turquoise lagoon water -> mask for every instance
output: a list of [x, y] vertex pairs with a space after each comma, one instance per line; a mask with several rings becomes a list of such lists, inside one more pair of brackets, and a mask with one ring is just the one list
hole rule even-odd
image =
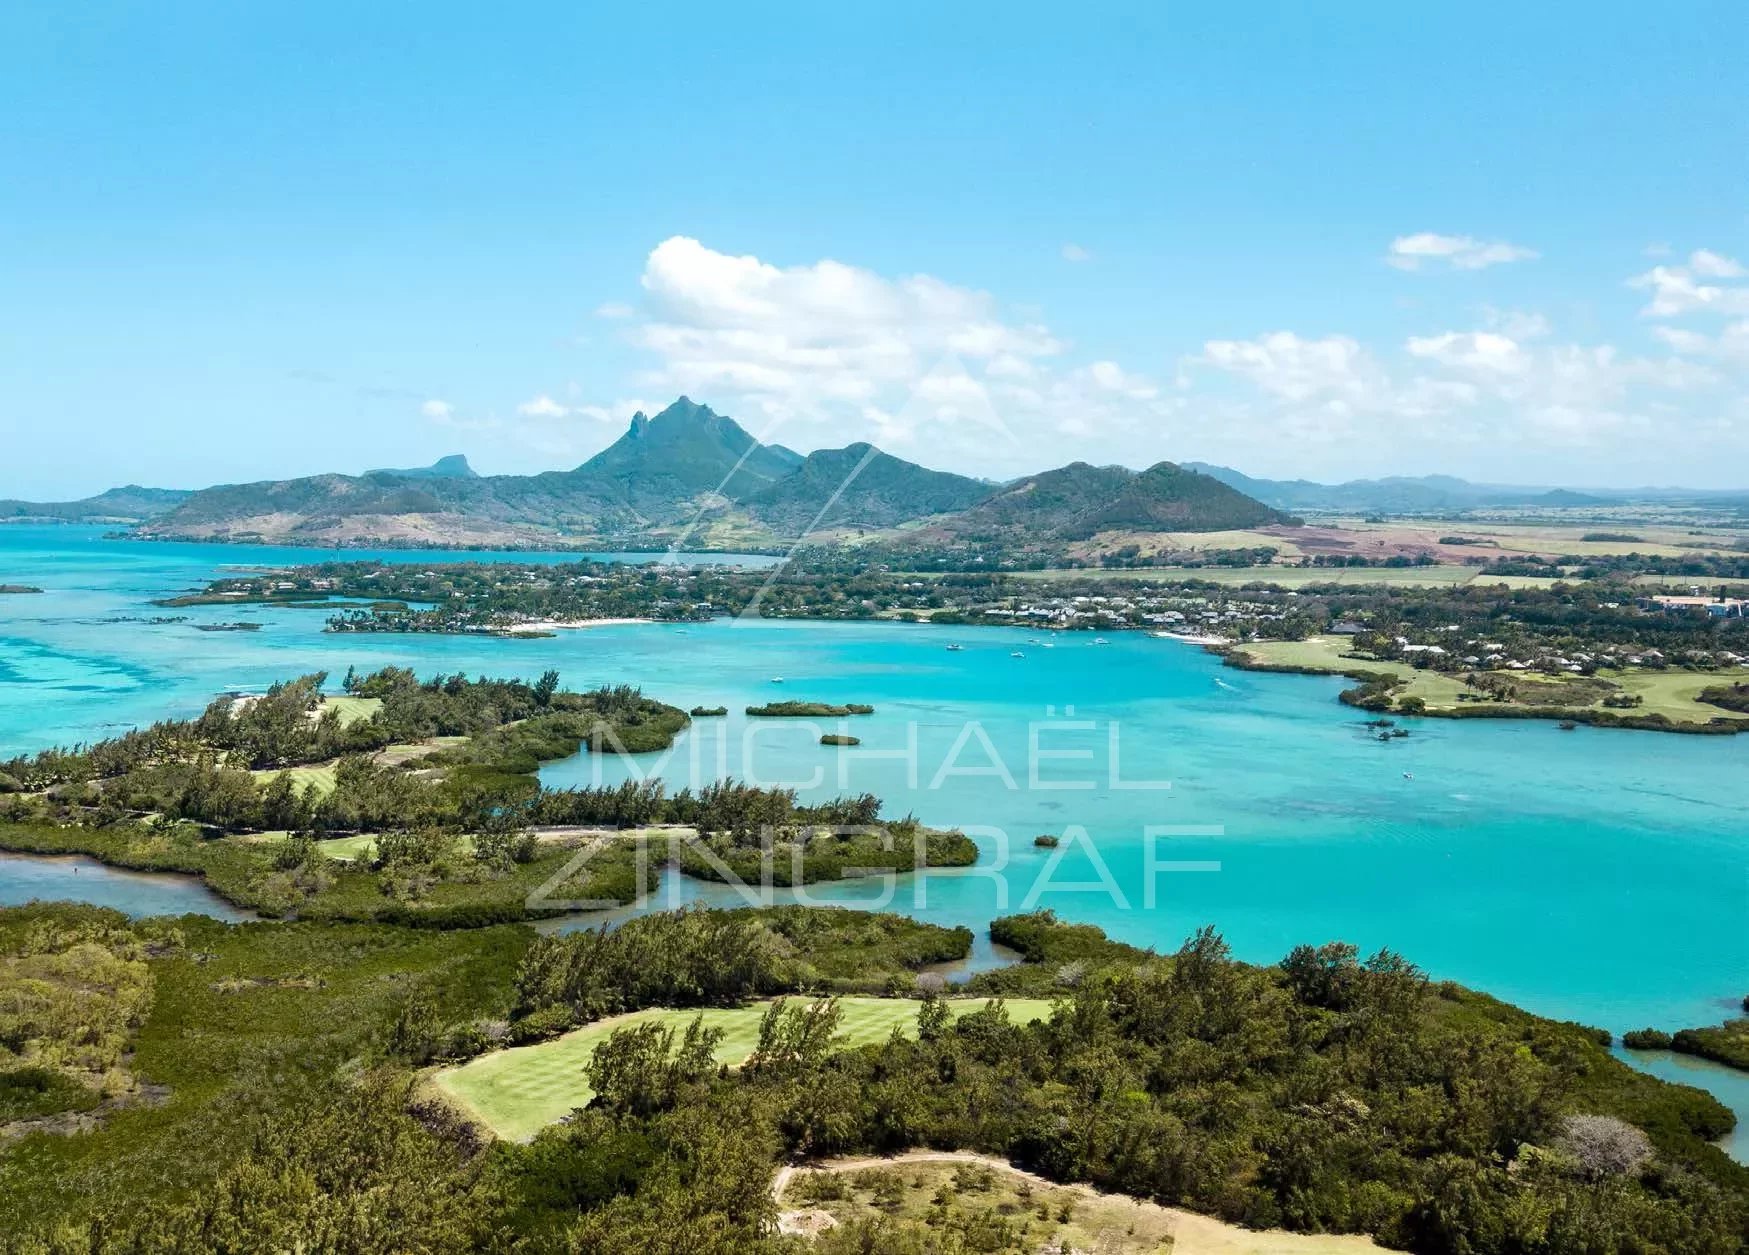
[[1665, 1050], [1633, 1051], [1618, 1047], [1613, 1053], [1629, 1064], [1664, 1080], [1707, 1090], [1735, 1112], [1738, 1124], [1718, 1143], [1732, 1159], [1749, 1164], [1749, 1074], [1705, 1059]]
[[135, 916], [201, 914], [231, 922], [254, 918], [250, 913], [236, 910], [195, 878], [151, 873], [135, 873], [109, 867], [85, 857], [41, 857], [9, 854], [0, 857], [0, 906], [17, 906], [33, 901], [76, 900], [117, 910]]
[[[1336, 939], [1399, 950], [1427, 969], [1550, 1015], [1621, 1029], [1716, 1022], [1749, 987], [1749, 740], [1555, 728], [1540, 722], [1410, 720], [1413, 736], [1381, 745], [1335, 699], [1341, 680], [1232, 672], [1194, 646], [1123, 632], [1103, 646], [1075, 633], [1044, 649], [1021, 630], [779, 622], [603, 627], [538, 639], [323, 634], [321, 611], [244, 606], [166, 612], [148, 603], [232, 567], [348, 557], [431, 563], [461, 556], [107, 541], [99, 528], [0, 526], [0, 581], [42, 586], [44, 594], [0, 597], [0, 755], [104, 735], [167, 714], [194, 714], [220, 689], [257, 687], [308, 670], [395, 665], [530, 676], [556, 666], [570, 686], [629, 681], [676, 705], [743, 705], [780, 697], [873, 703], [878, 714], [850, 721], [863, 746], [843, 752], [816, 743], [836, 722], [700, 720], [671, 753], [624, 764], [587, 756], [548, 767], [552, 785], [657, 771], [678, 785], [729, 773], [796, 785], [808, 797], [867, 790], [933, 824], [967, 826], [986, 848], [981, 868], [899, 881], [887, 906], [979, 930], [993, 914], [1043, 905], [1129, 941], [1170, 949], [1200, 923], [1217, 924], [1242, 958], [1272, 961], [1297, 942]], [[263, 623], [258, 633], [201, 633], [188, 624], [107, 623], [106, 618], [168, 614]], [[883, 886], [869, 882], [815, 889], [819, 900], [864, 901]], [[1056, 853], [1031, 846], [1044, 831], [1065, 839]], [[1189, 829], [1188, 835], [1146, 836], [1149, 824]], [[1076, 756], [1041, 759], [1029, 781], [1029, 750]]]

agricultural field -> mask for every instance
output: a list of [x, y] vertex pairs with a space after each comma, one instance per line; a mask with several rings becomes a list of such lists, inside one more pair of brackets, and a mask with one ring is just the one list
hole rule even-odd
[[774, 1191], [783, 1232], [807, 1234], [880, 1217], [900, 1231], [914, 1227], [939, 1237], [951, 1232], [965, 1236], [965, 1249], [1007, 1249], [1096, 1251], [1119, 1255], [1138, 1255], [1170, 1249], [1173, 1255], [1354, 1255], [1381, 1250], [1368, 1237], [1300, 1234], [1242, 1229], [1205, 1216], [1098, 1191], [1085, 1185], [1059, 1185], [994, 1159], [968, 1153], [919, 1151], [888, 1159], [842, 1159], [780, 1172]]
[[[1597, 557], [1633, 554], [1671, 557], [1728, 550], [1743, 540], [1742, 533], [1726, 528], [1702, 528], [1591, 520], [1566, 524], [1541, 522], [1521, 524], [1456, 520], [1410, 520], [1373, 523], [1358, 519], [1329, 520], [1340, 531], [1353, 533], [1358, 546], [1362, 551], [1376, 545], [1433, 547], [1448, 555], [1477, 555], [1499, 557], [1528, 554]], [[1440, 546], [1440, 538], [1457, 535], [1481, 541], [1482, 545]], [[1605, 534], [1632, 539], [1584, 539]]]
[[1497, 585], [1516, 590], [1537, 590], [1551, 588], [1565, 581], [1564, 577], [1552, 576], [1497, 575], [1477, 578], [1491, 585]]
[[1296, 529], [1283, 527], [1266, 529], [1239, 529], [1203, 532], [1108, 531], [1100, 533], [1086, 541], [1070, 547], [1069, 552], [1079, 558], [1088, 558], [1130, 546], [1151, 555], [1263, 548], [1274, 548], [1283, 559], [1297, 559], [1302, 551], [1295, 542]]
[[1709, 593], [1722, 586], [1726, 589], [1728, 595], [1743, 596], [1749, 593], [1749, 581], [1647, 574], [1632, 576], [1631, 583], [1645, 588], [1686, 593], [1695, 588], [1700, 588]]
[[1279, 566], [1254, 567], [1161, 567], [1105, 570], [1073, 569], [1053, 569], [1011, 572], [1015, 578], [1048, 581], [1085, 579], [1092, 575], [1102, 579], [1128, 579], [1163, 582], [1194, 579], [1232, 588], [1263, 581], [1293, 590], [1313, 584], [1364, 585], [1388, 585], [1418, 587], [1456, 586], [1469, 583], [1477, 576], [1474, 567], [1442, 566], [1394, 568], [1306, 568]]
[[[744, 1007], [679, 1010], [652, 1009], [602, 1020], [543, 1043], [486, 1054], [460, 1066], [435, 1072], [430, 1079], [438, 1090], [502, 1139], [525, 1140], [594, 1097], [582, 1071], [596, 1048], [618, 1028], [654, 1021], [680, 1032], [701, 1014], [707, 1027], [721, 1027], [726, 1033], [716, 1052], [717, 1061], [734, 1067], [748, 1057], [757, 1045], [760, 1022], [769, 1003], [755, 1003]], [[847, 996], [838, 1002], [843, 1015], [839, 1033], [846, 1047], [884, 1042], [894, 1030], [914, 1031], [918, 1001]], [[1011, 999], [1005, 1004], [1012, 1021], [1029, 1022], [1048, 1017], [1052, 1003], [1045, 999]], [[955, 1017], [986, 1007], [989, 998], [949, 1000]]]

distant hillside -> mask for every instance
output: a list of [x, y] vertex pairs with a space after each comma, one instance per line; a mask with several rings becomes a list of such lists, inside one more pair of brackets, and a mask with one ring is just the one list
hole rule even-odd
[[461, 457], [447, 458], [422, 471], [376, 471], [363, 476], [327, 475], [206, 489], [142, 531], [147, 535], [347, 543], [367, 540], [438, 544], [483, 543], [536, 544], [597, 535], [650, 533], [691, 524], [699, 515], [757, 493], [795, 471], [804, 459], [788, 449], [760, 444], [734, 421], [683, 398], [652, 418], [638, 413], [621, 439], [573, 470], [526, 476], [476, 476]]
[[1140, 472], [1117, 466], [1097, 467], [1078, 462], [1062, 468], [1027, 477], [1006, 486], [944, 525], [967, 536], [993, 536], [1013, 532], [1033, 539], [1082, 540], [1109, 531], [1203, 532], [1250, 528], [1296, 521], [1208, 475], [1164, 461]]
[[71, 502], [47, 503], [5, 499], [0, 501], [0, 520], [24, 521], [30, 519], [65, 522], [135, 522], [156, 517], [170, 510], [192, 494], [187, 491], [129, 485], [108, 490], [95, 496]]
[[405, 479], [420, 479], [439, 478], [472, 479], [479, 477], [469, 464], [465, 456], [460, 454], [452, 454], [439, 459], [428, 467], [400, 469], [378, 469], [365, 472], [367, 477], [379, 477], [384, 476]]
[[844, 448], [812, 452], [788, 475], [743, 502], [748, 514], [782, 536], [798, 536], [808, 529], [856, 526], [881, 529], [921, 518], [965, 509], [986, 497], [993, 490], [989, 483], [950, 473], [932, 470], [892, 456], [859, 441]]
[[1334, 485], [1300, 479], [1283, 481], [1254, 478], [1228, 467], [1193, 462], [1184, 464], [1277, 508], [1287, 510], [1345, 513], [1429, 513], [1489, 507], [1531, 506], [1570, 507], [1618, 503], [1630, 498], [1631, 494], [1588, 494], [1565, 489], [1475, 483], [1447, 475], [1353, 480]]
[[528, 476], [477, 476], [459, 454], [417, 470], [378, 470], [359, 476], [333, 474], [204, 489], [140, 529], [147, 536], [338, 544], [539, 545], [629, 541], [761, 546], [781, 544], [814, 531], [853, 528], [879, 531], [922, 522], [934, 533], [1080, 541], [1103, 532], [1226, 530], [1288, 521], [1285, 516], [1208, 476], [1165, 462], [1141, 472], [1079, 463], [1003, 486], [926, 468], [861, 443], [806, 455], [759, 442], [736, 422], [684, 397], [652, 417], [637, 413], [619, 439], [575, 469]]

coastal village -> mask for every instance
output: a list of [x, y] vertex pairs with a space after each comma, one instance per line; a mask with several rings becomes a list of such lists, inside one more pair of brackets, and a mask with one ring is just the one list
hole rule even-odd
[[425, 568], [343, 564], [219, 581], [198, 597], [177, 599], [175, 604], [263, 601], [331, 607], [334, 631], [531, 634], [571, 627], [643, 621], [695, 622], [747, 613], [773, 618], [872, 619], [1017, 627], [1046, 632], [1148, 631], [1217, 646], [1326, 636], [1350, 639], [1349, 653], [1451, 674], [1523, 673], [1575, 677], [1633, 669], [1731, 672], [1749, 663], [1749, 601], [1693, 586], [1685, 593], [1636, 592], [1627, 585], [1539, 589], [1352, 589], [1335, 586], [1223, 588], [1207, 581], [1119, 581], [1095, 572], [1049, 583], [1011, 578], [958, 579], [869, 572], [847, 585], [814, 578], [805, 568], [781, 573], [706, 566], [616, 567], [580, 564], [493, 568], [438, 564]]

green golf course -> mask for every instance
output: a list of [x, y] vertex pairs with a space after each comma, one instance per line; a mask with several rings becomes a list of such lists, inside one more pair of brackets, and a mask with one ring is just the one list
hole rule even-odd
[[[757, 1046], [760, 1022], [770, 1003], [761, 1001], [741, 1008], [652, 1009], [601, 1020], [547, 1042], [495, 1052], [434, 1074], [432, 1080], [439, 1090], [502, 1139], [524, 1140], [592, 1099], [593, 1093], [584, 1077], [584, 1067], [597, 1047], [617, 1029], [655, 1020], [681, 1033], [694, 1018], [702, 1015], [706, 1026], [725, 1030], [714, 1057], [733, 1066], [746, 1059]], [[908, 1035], [914, 1032], [919, 1001], [903, 998], [841, 997], [841, 1041], [848, 1047], [880, 1043], [898, 1029]], [[1048, 1018], [1053, 1003], [1045, 998], [1006, 999], [1007, 1015], [1017, 1023]], [[986, 1007], [990, 998], [950, 999], [955, 1018]]]

